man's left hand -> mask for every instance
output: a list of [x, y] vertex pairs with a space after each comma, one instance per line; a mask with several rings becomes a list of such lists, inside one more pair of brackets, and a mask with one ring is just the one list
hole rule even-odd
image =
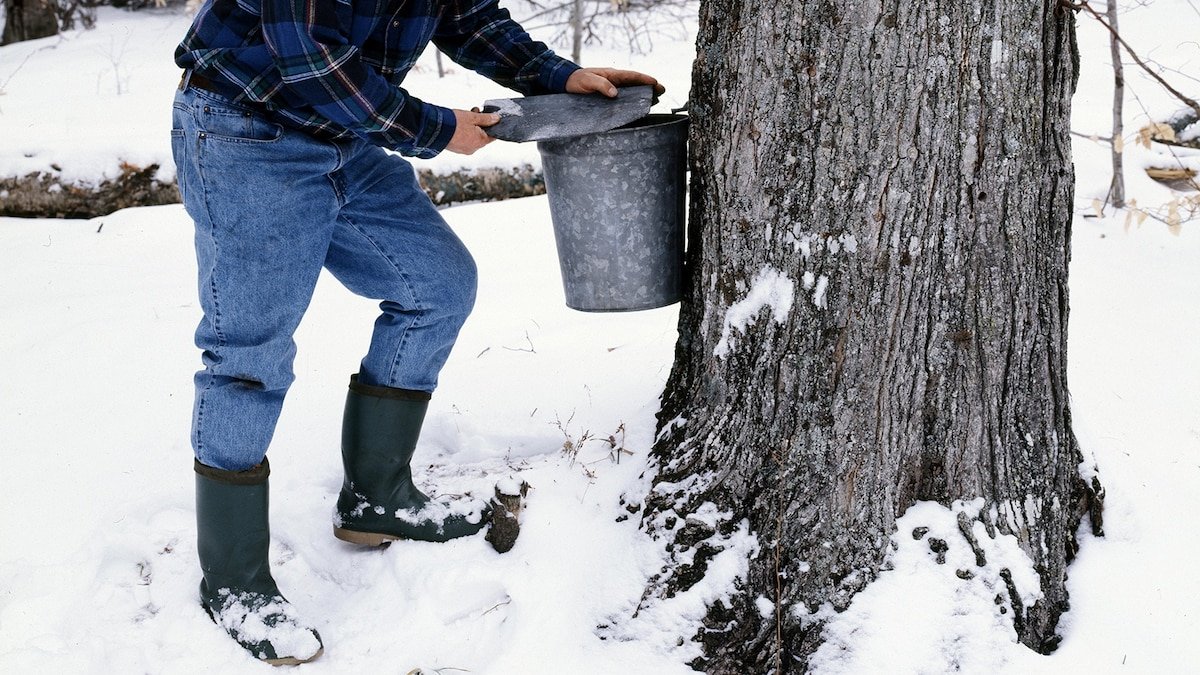
[[654, 78], [641, 72], [608, 68], [581, 68], [573, 73], [566, 82], [566, 92], [581, 94], [598, 93], [614, 98], [617, 94], [617, 87], [637, 85], [653, 85], [656, 96], [663, 94], [666, 88]]

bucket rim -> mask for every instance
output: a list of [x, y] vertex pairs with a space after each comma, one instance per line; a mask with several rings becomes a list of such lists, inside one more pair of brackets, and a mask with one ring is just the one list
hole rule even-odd
[[[651, 113], [628, 124], [606, 131], [537, 141], [538, 151], [557, 154], [580, 143], [611, 141], [622, 135], [638, 132], [653, 132], [659, 135], [673, 127], [687, 127], [690, 123], [690, 116], [682, 114], [660, 113]], [[676, 142], [672, 140], [673, 134], [663, 135], [658, 144], [670, 144]]]
[[[690, 123], [690, 117], [684, 114], [662, 113], [650, 113], [645, 116], [634, 121], [611, 130], [589, 135], [607, 135], [651, 129], [682, 123]], [[643, 123], [649, 120], [651, 123]]]

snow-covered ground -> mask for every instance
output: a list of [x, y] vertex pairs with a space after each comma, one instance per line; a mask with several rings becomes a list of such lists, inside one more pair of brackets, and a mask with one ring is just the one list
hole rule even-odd
[[[478, 305], [441, 379], [417, 459], [426, 480], [448, 490], [488, 495], [497, 478], [513, 474], [532, 484], [522, 535], [513, 551], [499, 556], [479, 537], [443, 545], [408, 543], [368, 552], [333, 539], [331, 518], [341, 475], [338, 426], [348, 378], [367, 343], [376, 307], [324, 277], [300, 333], [297, 374], [272, 450], [272, 519], [276, 576], [290, 599], [316, 619], [328, 650], [313, 672], [405, 672], [416, 666], [490, 672], [661, 672], [684, 669], [644, 643], [596, 640], [596, 626], [633, 613], [647, 576], [661, 564], [631, 519], [617, 524], [620, 494], [645, 492], [640, 475], [651, 439], [655, 397], [670, 368], [676, 309], [613, 315], [578, 314], [564, 306], [544, 197], [451, 209], [445, 213], [479, 260], [481, 284]], [[0, 672], [138, 672], [253, 671], [256, 665], [208, 621], [198, 604], [188, 427], [192, 371], [198, 363], [190, 335], [199, 316], [195, 296], [190, 220], [179, 206], [130, 210], [92, 221], [0, 221], [0, 315], [3, 452], [0, 545]], [[623, 435], [626, 453], [617, 464], [602, 439], [586, 443], [573, 461], [561, 452], [566, 437]]]
[[[450, 208], [443, 213], [477, 256], [482, 281], [478, 304], [442, 378], [417, 456], [423, 483], [486, 494], [497, 477], [516, 475], [533, 485], [521, 537], [512, 552], [499, 556], [479, 538], [439, 545], [408, 543], [366, 552], [333, 539], [330, 520], [340, 479], [338, 422], [347, 379], [366, 345], [375, 308], [324, 277], [300, 333], [297, 373], [271, 452], [275, 575], [291, 600], [317, 622], [328, 652], [304, 672], [581, 673], [681, 673], [695, 646], [675, 644], [693, 633], [697, 595], [721, 592], [716, 580], [675, 604], [628, 620], [661, 556], [619, 506], [620, 497], [640, 500], [658, 395], [671, 365], [676, 309], [609, 315], [574, 313], [563, 305], [545, 197]], [[0, 220], [0, 673], [264, 672], [208, 621], [198, 604], [188, 429], [192, 373], [200, 364], [190, 336], [197, 320], [190, 222], [179, 206], [127, 210], [90, 221]], [[973, 588], [901, 549], [895, 566], [830, 624], [821, 671], [855, 673], [1193, 672], [1200, 661], [1200, 583], [1190, 567], [1200, 551], [1196, 486], [1200, 481], [1200, 355], [1193, 345], [1200, 330], [1200, 228], [1189, 222], [1175, 235], [1155, 220], [1088, 217], [1107, 188], [1107, 147], [1079, 138], [1075, 144], [1079, 200], [1071, 275], [1070, 378], [1075, 426], [1085, 452], [1095, 454], [1108, 495], [1105, 539], [1085, 535], [1069, 581], [1073, 610], [1062, 618], [1064, 643], [1050, 658], [1019, 647]], [[99, 29], [0, 50], [0, 176], [58, 165], [70, 179], [94, 180], [121, 162], [169, 164], [165, 141], [173, 68], [169, 53], [187, 23], [175, 14], [101, 11]], [[1184, 73], [1200, 74], [1199, 17], [1187, 0], [1160, 0], [1123, 17], [1129, 42]], [[1110, 78], [1104, 29], [1081, 20], [1082, 71], [1073, 127], [1084, 134], [1107, 135]], [[449, 105], [472, 105], [505, 92], [477, 78], [438, 79], [425, 61], [412, 90]], [[691, 47], [681, 40], [633, 63], [666, 79], [676, 105], [685, 98]], [[1129, 71], [1131, 136], [1145, 121], [1132, 94], [1157, 118], [1179, 107], [1140, 76]], [[537, 161], [530, 147], [496, 143], [466, 162]], [[1165, 203], [1172, 193], [1129, 170], [1130, 193], [1142, 206]], [[952, 528], [930, 504], [909, 511], [933, 528]], [[572, 459], [561, 448], [587, 434], [596, 436]], [[614, 455], [605, 439], [611, 434], [633, 454]]]

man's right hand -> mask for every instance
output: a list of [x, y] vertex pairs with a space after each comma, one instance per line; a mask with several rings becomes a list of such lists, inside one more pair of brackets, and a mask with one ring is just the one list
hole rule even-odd
[[495, 113], [482, 113], [477, 111], [468, 111], [453, 109], [456, 120], [456, 129], [446, 149], [459, 154], [470, 155], [495, 139], [487, 135], [484, 128], [495, 124], [500, 121], [500, 116]]

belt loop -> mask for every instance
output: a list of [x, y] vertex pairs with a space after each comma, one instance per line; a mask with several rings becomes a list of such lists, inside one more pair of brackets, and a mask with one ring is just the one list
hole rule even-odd
[[179, 91], [186, 91], [190, 83], [194, 70], [190, 69], [185, 69], [179, 85]]

